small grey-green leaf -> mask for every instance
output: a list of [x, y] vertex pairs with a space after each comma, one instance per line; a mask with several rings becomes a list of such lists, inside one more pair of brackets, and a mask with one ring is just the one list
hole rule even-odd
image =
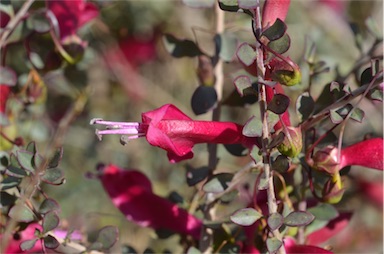
[[43, 232], [44, 234], [56, 228], [59, 224], [60, 220], [58, 216], [55, 211], [51, 211], [44, 215], [42, 224], [43, 228]]
[[330, 118], [332, 122], [332, 123], [337, 124], [342, 122], [343, 121], [343, 117], [341, 117], [339, 113], [338, 113], [334, 110], [330, 110]]
[[21, 183], [22, 179], [22, 178], [15, 177], [11, 176], [9, 176], [7, 177], [1, 181], [0, 185], [0, 189], [3, 190], [11, 189], [12, 188], [17, 186]]
[[312, 207], [306, 210], [315, 216], [316, 220], [324, 220], [328, 221], [336, 218], [339, 214], [339, 213], [336, 208], [332, 205], [325, 203], [320, 203], [319, 205]]
[[273, 112], [268, 110], [267, 113], [267, 117], [268, 117], [267, 121], [268, 125], [268, 129], [271, 131], [278, 122], [280, 119], [279, 115]]
[[27, 145], [26, 150], [27, 151], [33, 154], [37, 153], [37, 150], [36, 143], [33, 141], [31, 142]]
[[251, 150], [250, 155], [251, 157], [254, 161], [256, 163], [262, 160], [262, 154], [260, 153], [260, 149], [255, 145], [254, 145]]
[[118, 238], [118, 228], [114, 226], [106, 226], [99, 231], [98, 236], [96, 242], [100, 242], [102, 245], [103, 249], [108, 249], [112, 247], [116, 242]]
[[42, 170], [44, 165], [44, 159], [40, 154], [36, 153], [33, 158], [33, 165], [36, 170]]
[[247, 122], [244, 127], [242, 131], [242, 134], [247, 137], [261, 137], [262, 135], [262, 122], [258, 117], [254, 116], [252, 116]]
[[283, 243], [281, 241], [274, 237], [270, 238], [268, 238], [266, 242], [267, 248], [269, 252], [270, 253], [274, 253], [278, 250], [279, 250]]
[[234, 84], [238, 93], [242, 98], [244, 95], [244, 90], [248, 88], [252, 87], [252, 83], [250, 77], [246, 75], [240, 75], [234, 79]]
[[268, 218], [267, 222], [269, 227], [273, 231], [280, 228], [282, 226], [284, 218], [283, 217], [280, 213], [272, 213]]
[[55, 152], [53, 156], [50, 160], [48, 166], [48, 168], [54, 168], [58, 167], [63, 155], [63, 148], [61, 147], [59, 148], [55, 151]]
[[27, 251], [31, 249], [35, 246], [36, 242], [40, 239], [35, 238], [35, 239], [28, 240], [21, 242], [20, 247], [21, 250], [23, 251]]
[[294, 211], [287, 215], [284, 219], [284, 224], [288, 226], [296, 227], [299, 226], [303, 226], [307, 225], [312, 222], [315, 218], [314, 215], [313, 215], [307, 211]]
[[284, 34], [281, 38], [277, 39], [278, 40], [271, 41], [268, 43], [268, 47], [274, 51], [280, 54], [282, 54], [286, 52], [290, 47], [290, 38], [288, 34]]
[[369, 94], [369, 98], [372, 100], [374, 100], [382, 102], [383, 100], [383, 91], [379, 90], [380, 89], [376, 89], [372, 91]]
[[184, 4], [190, 7], [195, 8], [208, 8], [213, 7], [216, 1], [214, 0], [182, 0]]
[[249, 66], [254, 62], [257, 56], [257, 54], [255, 50], [247, 43], [242, 43], [238, 48], [236, 52], [236, 55], [238, 58], [244, 65]]
[[224, 190], [228, 188], [229, 183], [230, 183], [233, 177], [233, 174], [229, 173], [220, 173], [213, 176], [204, 184], [203, 189], [205, 192], [210, 193], [219, 193], [224, 191]]
[[23, 150], [18, 150], [16, 153], [17, 159], [21, 167], [28, 171], [32, 173], [35, 173], [35, 170], [33, 166], [34, 162], [33, 161], [34, 154], [30, 152]]
[[226, 62], [230, 62], [235, 54], [237, 46], [237, 39], [234, 35], [234, 34], [228, 32], [224, 32], [226, 33], [219, 34], [214, 37], [214, 39], [216, 46], [216, 51], [219, 52], [219, 56], [222, 60]]
[[363, 119], [364, 119], [365, 113], [362, 109], [358, 108], [354, 108], [351, 114], [350, 118], [358, 122], [362, 123]]
[[27, 223], [35, 220], [35, 216], [32, 210], [27, 207], [27, 206], [20, 204], [13, 206], [9, 212], [9, 215], [10, 217], [18, 222], [25, 222]]
[[236, 224], [242, 226], [250, 226], [263, 216], [262, 214], [253, 208], [244, 208], [237, 211], [230, 216], [230, 220]]
[[238, 0], [238, 4], [240, 8], [245, 9], [256, 9], [258, 7], [259, 3], [259, 1], [253, 0]]
[[46, 198], [41, 204], [38, 211], [42, 214], [45, 214], [51, 211], [60, 211], [60, 207], [57, 201], [51, 198]]
[[17, 82], [17, 77], [15, 73], [12, 69], [8, 67], [0, 66], [0, 84], [10, 86], [15, 86]]
[[195, 247], [193, 246], [192, 246], [189, 248], [188, 249], [186, 253], [187, 254], [201, 254], [201, 251]]
[[64, 175], [61, 169], [57, 168], [50, 168], [52, 169], [47, 169], [41, 177], [41, 180], [49, 184], [59, 184], [63, 183], [64, 179]]

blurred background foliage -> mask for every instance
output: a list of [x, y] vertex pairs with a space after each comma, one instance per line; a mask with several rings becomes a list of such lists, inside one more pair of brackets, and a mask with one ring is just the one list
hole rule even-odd
[[[17, 123], [19, 134], [28, 140], [35, 140], [43, 151], [51, 143], [54, 130], [61, 130], [58, 137], [63, 141], [64, 156], [60, 167], [65, 170], [66, 183], [58, 187], [46, 187], [49, 194], [59, 202], [62, 208], [61, 218], [65, 219], [69, 227], [90, 231], [105, 225], [118, 225], [120, 232], [119, 243], [132, 246], [141, 253], [149, 246], [158, 253], [167, 250], [178, 253], [182, 252], [176, 236], [162, 241], [149, 229], [144, 229], [129, 223], [108, 198], [99, 181], [85, 178], [86, 173], [94, 170], [98, 163], [113, 163], [125, 168], [140, 169], [153, 181], [155, 192], [165, 197], [174, 189], [189, 201], [195, 190], [185, 184], [186, 163], [197, 167], [207, 165], [207, 145], [195, 146], [195, 157], [190, 161], [170, 165], [164, 151], [151, 146], [143, 139], [137, 139], [124, 146], [120, 145], [118, 136], [104, 137], [103, 143], [98, 141], [88, 121], [95, 117], [118, 121], [141, 121], [141, 114], [167, 103], [174, 104], [194, 119], [210, 120], [210, 113], [194, 117], [190, 105], [190, 99], [198, 84], [196, 73], [197, 58], [174, 58], [165, 51], [161, 38], [162, 34], [170, 33], [177, 37], [196, 41], [196, 34], [200, 47], [209, 51], [213, 49], [213, 11], [209, 9], [196, 9], [188, 7], [179, 1], [109, 1], [99, 0], [94, 2], [101, 10], [98, 18], [80, 30], [79, 36], [89, 42], [82, 61], [59, 71], [41, 72], [39, 76], [45, 91], [31, 107], [23, 113]], [[361, 47], [366, 51], [374, 40], [367, 31], [364, 21], [369, 17], [376, 21], [379, 30], [383, 30], [383, 1], [341, 1], [334, 7], [326, 1], [293, 1], [286, 21], [291, 39], [291, 48], [287, 54], [296, 62], [301, 64], [304, 79], [302, 85], [286, 90], [293, 102], [307, 83], [308, 70], [303, 59], [306, 43], [313, 41], [317, 47], [317, 58], [330, 67], [330, 71], [319, 76], [313, 84], [315, 98], [322, 90], [324, 85], [335, 79], [338, 70], [341, 75], [347, 73], [361, 56], [348, 22], [354, 21], [362, 32], [363, 40]], [[382, 249], [382, 210], [366, 203], [357, 195], [351, 202], [342, 204], [345, 210], [356, 209], [356, 213], [349, 228], [331, 241], [335, 252], [374, 252]], [[352, 144], [368, 132], [382, 137], [383, 123], [382, 104], [375, 105], [367, 101], [362, 104], [367, 116], [363, 123], [351, 122], [347, 125], [344, 144]], [[226, 12], [226, 31], [234, 33], [239, 41], [253, 42], [249, 16], [241, 14]], [[249, 157], [235, 157], [226, 152], [223, 146], [219, 146], [219, 171], [236, 172], [249, 161]], [[222, 120], [230, 120], [243, 124], [256, 109], [252, 107], [241, 108], [222, 107]], [[224, 98], [233, 91], [232, 74], [242, 67], [237, 61], [225, 64], [225, 77]], [[8, 54], [12, 54], [10, 65], [21, 73], [27, 70], [24, 52], [15, 46], [15, 50], [10, 49]], [[381, 172], [353, 169], [353, 176], [371, 180], [383, 177]], [[59, 122], [73, 112], [80, 115], [62, 130]], [[233, 206], [220, 208], [223, 215], [228, 215], [237, 208]], [[357, 87], [353, 77], [346, 81], [353, 87]], [[27, 78], [21, 75], [18, 84], [23, 84]], [[298, 120], [291, 111], [292, 121], [297, 124]], [[11, 101], [12, 106], [17, 108], [17, 102]], [[118, 244], [113, 251], [121, 251]]]

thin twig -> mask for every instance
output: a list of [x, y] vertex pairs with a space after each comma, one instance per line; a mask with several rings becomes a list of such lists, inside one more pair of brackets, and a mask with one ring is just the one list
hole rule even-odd
[[0, 49], [4, 47], [7, 39], [14, 30], [19, 23], [25, 16], [28, 10], [35, 0], [27, 0], [20, 9], [16, 15], [12, 18], [4, 29], [2, 34], [0, 36]]

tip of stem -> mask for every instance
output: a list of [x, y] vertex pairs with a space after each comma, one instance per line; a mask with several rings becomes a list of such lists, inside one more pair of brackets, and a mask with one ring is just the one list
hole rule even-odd
[[100, 142], [101, 140], [102, 142], [102, 134], [99, 133], [100, 130], [96, 129], [95, 132], [96, 135]]
[[91, 119], [89, 124], [92, 125], [98, 124], [97, 123], [98, 121], [102, 121], [104, 119], [100, 118], [95, 118]]

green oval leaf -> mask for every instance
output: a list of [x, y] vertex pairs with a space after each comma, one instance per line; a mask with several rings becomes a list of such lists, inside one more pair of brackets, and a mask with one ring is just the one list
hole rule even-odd
[[283, 243], [281, 241], [274, 237], [270, 238], [268, 238], [266, 242], [267, 248], [269, 252], [270, 253], [274, 253], [279, 250]]
[[57, 149], [52, 157], [49, 161], [48, 166], [48, 168], [54, 168], [58, 167], [62, 158], [63, 154], [63, 148], [61, 147]]
[[252, 87], [252, 83], [250, 77], [246, 75], [240, 75], [234, 79], [234, 84], [238, 93], [242, 98], [244, 95], [244, 90]]
[[277, 39], [278, 40], [271, 41], [268, 43], [268, 47], [274, 51], [280, 54], [287, 52], [290, 47], [290, 38], [288, 34], [284, 34], [281, 38]]
[[34, 155], [33, 153], [23, 150], [18, 150], [16, 153], [16, 155], [18, 162], [22, 168], [32, 173], [35, 173], [35, 168], [33, 167], [34, 163], [33, 159]]
[[279, 213], [272, 213], [268, 218], [267, 222], [269, 227], [273, 231], [280, 228], [283, 224], [283, 220], [284, 220], [283, 216]]
[[9, 216], [13, 219], [19, 222], [27, 222], [25, 223], [31, 222], [35, 220], [35, 216], [32, 210], [26, 206], [21, 204], [19, 204], [12, 207], [9, 212]]
[[56, 228], [59, 224], [60, 220], [58, 215], [57, 215], [55, 211], [50, 211], [44, 216], [42, 224], [43, 228], [43, 232], [44, 234]]
[[237, 211], [233, 214], [230, 216], [230, 220], [236, 224], [242, 226], [249, 226], [256, 222], [256, 221], [262, 217], [264, 216], [256, 210], [252, 208], [245, 208]]
[[99, 231], [98, 236], [96, 242], [98, 242], [102, 244], [102, 248], [104, 249], [108, 249], [112, 247], [116, 242], [118, 238], [118, 228], [114, 226], [106, 226]]
[[16, 74], [12, 69], [8, 67], [0, 66], [0, 84], [10, 86], [15, 86], [17, 83], [17, 78]]
[[42, 214], [45, 214], [52, 211], [60, 211], [60, 207], [57, 201], [53, 199], [49, 198], [46, 198], [41, 204], [38, 211]]
[[308, 225], [310, 223], [315, 219], [314, 215], [313, 215], [307, 211], [294, 211], [287, 215], [284, 219], [284, 223], [285, 225], [295, 227]]
[[64, 179], [64, 174], [62, 170], [58, 168], [50, 168], [52, 169], [47, 169], [41, 177], [40, 179], [45, 182], [49, 184], [58, 185], [63, 183]]
[[35, 238], [35, 239], [28, 240], [21, 242], [20, 247], [21, 250], [23, 251], [27, 251], [31, 249], [35, 246], [36, 242], [40, 239]]

